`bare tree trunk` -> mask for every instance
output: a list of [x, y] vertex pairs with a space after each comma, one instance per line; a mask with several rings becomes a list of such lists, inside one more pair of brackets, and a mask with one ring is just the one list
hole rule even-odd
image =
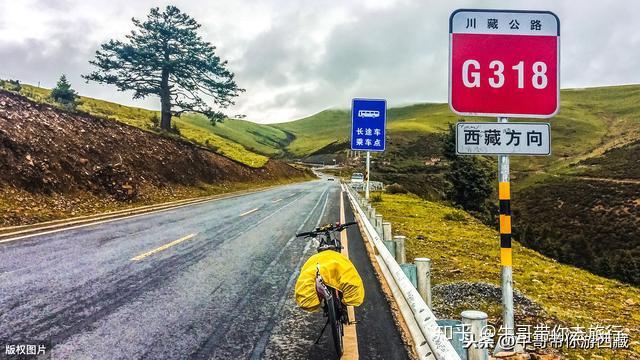
[[162, 70], [161, 87], [161, 120], [160, 125], [161, 129], [166, 130], [170, 130], [171, 122], [171, 107], [169, 83], [168, 82], [169, 78], [169, 74], [168, 70], [164, 69]]

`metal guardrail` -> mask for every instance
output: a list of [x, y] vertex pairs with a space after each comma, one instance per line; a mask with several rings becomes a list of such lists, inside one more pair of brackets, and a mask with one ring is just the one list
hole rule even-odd
[[[375, 181], [371, 181], [369, 182], [370, 186], [370, 191], [380, 191], [384, 189], [384, 184], [381, 182]], [[349, 186], [357, 191], [364, 191], [366, 186], [366, 185], [365, 181], [361, 183], [350, 183], [348, 184]]]
[[[434, 358], [438, 360], [460, 360], [460, 357], [436, 322], [436, 318], [419, 293], [396, 260], [394, 255], [386, 247], [382, 238], [382, 225], [377, 230], [372, 221], [381, 223], [381, 219], [370, 219], [368, 214], [363, 210], [362, 205], [366, 202], [351, 185], [347, 184], [346, 189], [354, 209], [360, 216], [363, 222], [363, 226], [388, 271], [389, 276], [383, 272], [388, 283], [392, 283], [399, 289], [403, 299], [398, 299], [407, 304], [421, 334], [412, 334], [412, 338], [425, 338], [423, 343], [415, 342], [416, 351], [420, 359], [429, 359]], [[412, 327], [408, 325], [410, 332]], [[406, 320], [407, 315], [403, 314]]]

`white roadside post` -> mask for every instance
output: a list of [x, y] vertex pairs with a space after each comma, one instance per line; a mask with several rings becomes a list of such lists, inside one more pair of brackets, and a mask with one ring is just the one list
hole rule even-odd
[[405, 243], [406, 237], [404, 236], [398, 235], [393, 237], [393, 239], [396, 245], [395, 246], [396, 250], [395, 257], [396, 261], [400, 264], [402, 264], [406, 263], [406, 258]]
[[461, 313], [462, 323], [465, 328], [465, 332], [468, 331], [471, 335], [471, 340], [473, 344], [467, 348], [467, 360], [488, 360], [489, 358], [487, 348], [482, 348], [475, 345], [481, 340], [484, 331], [487, 325], [487, 321], [488, 315], [481, 311], [468, 310]]
[[380, 214], [376, 214], [375, 216], [375, 220], [374, 222], [376, 230], [380, 236], [381, 237], [383, 237], [383, 216]]
[[417, 287], [418, 291], [425, 302], [430, 309], [432, 306], [431, 279], [431, 260], [428, 258], [415, 258], [414, 262], [416, 266], [417, 276]]
[[386, 221], [382, 223], [383, 232], [382, 237], [383, 241], [387, 241], [392, 240], [392, 226], [391, 222]]

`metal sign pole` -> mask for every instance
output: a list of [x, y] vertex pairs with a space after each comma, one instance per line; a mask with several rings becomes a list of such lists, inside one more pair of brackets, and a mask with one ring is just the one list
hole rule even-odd
[[[509, 159], [509, 155], [500, 155], [498, 159], [499, 177], [499, 207], [500, 211], [499, 215], [500, 243], [501, 247], [500, 254], [502, 270], [501, 276], [502, 282], [503, 326], [508, 334], [512, 336], [515, 335], [513, 297], [512, 255], [511, 234], [511, 217], [510, 194]], [[499, 117], [497, 122], [507, 123], [509, 118], [503, 117]]]
[[368, 199], [369, 199], [369, 189], [370, 169], [370, 153], [371, 152], [367, 151], [366, 156], [366, 183], [365, 198]]

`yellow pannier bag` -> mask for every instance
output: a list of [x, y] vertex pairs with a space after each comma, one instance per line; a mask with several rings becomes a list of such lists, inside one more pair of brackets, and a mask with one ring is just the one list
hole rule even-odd
[[320, 300], [316, 292], [315, 281], [317, 267], [319, 264], [320, 273], [325, 284], [333, 288], [340, 290], [343, 294], [343, 301], [346, 305], [357, 306], [361, 305], [364, 299], [364, 287], [361, 279], [355, 267], [348, 258], [335, 251], [325, 250], [314, 255], [309, 258], [302, 267], [295, 286], [295, 295], [298, 306], [304, 310], [309, 311], [314, 311], [318, 309], [320, 305]]

